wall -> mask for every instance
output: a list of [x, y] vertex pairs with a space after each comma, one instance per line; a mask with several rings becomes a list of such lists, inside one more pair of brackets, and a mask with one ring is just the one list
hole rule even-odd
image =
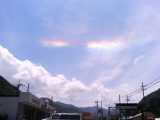
[[18, 105], [18, 99], [20, 98], [16, 97], [0, 97], [0, 114], [4, 114], [8, 115], [8, 120], [16, 120]]

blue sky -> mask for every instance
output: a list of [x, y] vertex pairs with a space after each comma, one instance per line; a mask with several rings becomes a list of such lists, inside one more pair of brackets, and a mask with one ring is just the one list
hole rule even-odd
[[[159, 61], [160, 57], [159, 53], [160, 49], [160, 43], [159, 39], [160, 35], [160, 14], [159, 1], [153, 0], [148, 1], [144, 0], [133, 0], [135, 1], [124, 0], [45, 0], [23, 1], [19, 0], [7, 0], [3, 1], [0, 1], [0, 49], [0, 65], [5, 67], [0, 69], [0, 74], [9, 79], [14, 84], [21, 79], [25, 83], [30, 82], [32, 91], [39, 96], [54, 96], [55, 100], [58, 100], [80, 106], [93, 105], [95, 100], [99, 99], [105, 101], [106, 106], [116, 101], [119, 94], [124, 95], [139, 87], [142, 82], [147, 83], [160, 76], [159, 69], [160, 65]], [[36, 88], [36, 84], [45, 85], [44, 89]], [[138, 101], [141, 95], [132, 98]], [[49, 85], [53, 83], [53, 88]], [[73, 93], [73, 89], [78, 92]], [[153, 89], [157, 89], [156, 85]], [[64, 90], [59, 88], [64, 87]]]

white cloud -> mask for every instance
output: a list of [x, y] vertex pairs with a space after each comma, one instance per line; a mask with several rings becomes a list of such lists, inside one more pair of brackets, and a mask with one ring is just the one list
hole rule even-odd
[[128, 29], [124, 35], [124, 38], [128, 40], [126, 41], [129, 42], [132, 46], [134, 45], [145, 44], [150, 43], [157, 40], [157, 37], [159, 37], [160, 25], [160, 16], [159, 14], [160, 10], [158, 5], [159, 3], [159, 1], [147, 1], [147, 2], [142, 1], [138, 3], [138, 6], [136, 3], [136, 7], [133, 10], [131, 15], [130, 13], [130, 17], [129, 15], [127, 22], [128, 21], [126, 25], [127, 25]]
[[[65, 99], [69, 99], [70, 95], [71, 94], [76, 96], [77, 93], [81, 93], [85, 91], [86, 90], [86, 86], [81, 82], [75, 79], [71, 80], [68, 80], [65, 76], [61, 74], [54, 76], [52, 75], [46, 70], [41, 66], [34, 64], [31, 62], [27, 60], [23, 61], [19, 60], [12, 55], [9, 51], [1, 46], [0, 47], [0, 74], [3, 76], [13, 84], [15, 85], [19, 83], [17, 82], [20, 81], [26, 85], [28, 84], [26, 83], [30, 83], [31, 88], [31, 92], [38, 94], [42, 96], [49, 96], [47, 97], [55, 96], [56, 94], [57, 99], [61, 98], [63, 96], [67, 95], [68, 98]], [[22, 88], [22, 90], [25, 90], [25, 88]]]
[[[97, 80], [93, 81], [90, 85], [86, 85], [80, 81], [74, 78], [70, 80], [67, 79], [63, 74], [59, 74], [54, 76], [52, 75], [45, 69], [41, 66], [34, 64], [28, 60], [22, 61], [14, 57], [7, 49], [0, 46], [0, 74], [6, 78], [10, 82], [15, 85], [20, 81], [26, 85], [28, 84], [26, 83], [30, 83], [30, 91], [35, 94], [39, 96], [55, 97], [54, 98], [54, 100], [59, 100], [65, 102], [74, 104], [80, 106], [90, 106], [94, 105], [94, 101], [98, 99], [109, 100], [114, 102], [117, 97], [117, 92], [118, 94], [120, 89], [122, 92], [124, 87], [125, 91], [128, 86], [123, 87], [125, 86], [122, 85], [117, 88], [107, 88], [102, 82], [104, 81], [99, 81]], [[22, 91], [26, 91], [26, 86], [25, 86], [21, 88]], [[113, 75], [114, 73], [116, 74], [120, 70], [113, 70]]]
[[122, 75], [120, 74], [124, 71], [120, 68], [122, 67], [116, 66], [114, 68], [110, 70], [102, 71], [96, 80], [98, 81], [105, 82], [111, 80], [112, 80], [119, 75]]
[[[41, 9], [35, 10], [35, 16], [37, 13], [37, 18], [43, 23], [39, 23], [44, 27], [43, 35], [49, 37], [60, 38], [56, 35], [61, 35], [60, 39], [64, 37], [70, 39], [71, 36], [73, 40], [74, 39], [81, 38], [78, 42], [86, 38], [83, 34], [87, 34], [87, 39], [97, 38], [96, 43], [90, 45], [93, 47], [102, 46], [110, 49], [87, 49], [86, 58], [81, 59], [82, 62], [77, 65], [85, 73], [89, 71], [90, 73], [84, 75], [88, 75], [85, 80], [89, 78], [94, 78], [90, 84], [85, 84], [80, 80], [75, 79], [71, 79], [66, 78], [63, 74], [52, 75], [45, 69], [42, 66], [35, 64], [28, 60], [23, 61], [18, 59], [11, 54], [8, 50], [0, 46], [0, 74], [8, 80], [15, 85], [20, 81], [25, 84], [30, 83], [30, 87], [32, 92], [40, 96], [46, 96], [50, 97], [53, 96], [55, 100], [61, 100], [76, 104], [76, 105], [83, 106], [93, 105], [95, 100], [100, 99], [107, 101], [107, 104], [111, 104], [118, 98], [118, 94], [122, 94], [124, 95], [128, 93], [132, 90], [140, 86], [142, 81], [148, 82], [160, 75], [159, 71], [160, 65], [159, 58], [160, 60], [160, 53], [159, 55], [160, 47], [159, 37], [160, 29], [160, 15], [159, 2], [147, 1], [142, 1], [132, 5], [131, 10], [125, 19], [121, 19], [127, 21], [126, 25], [118, 26], [114, 25], [116, 22], [119, 23], [117, 18], [116, 21], [111, 21], [104, 17], [97, 17], [99, 20], [93, 18], [94, 13], [90, 15], [88, 20], [88, 13], [92, 12], [92, 10], [86, 14], [77, 14], [76, 20], [68, 19], [68, 21], [59, 20], [62, 13], [64, 13], [60, 11], [60, 16], [53, 16], [52, 11], [47, 12], [47, 9], [44, 9], [46, 7], [39, 7], [43, 9]], [[121, 35], [114, 34], [108, 31], [114, 31], [115, 27], [119, 29]], [[97, 42], [102, 36], [109, 44]], [[112, 38], [110, 39], [109, 34], [118, 40], [120, 44], [115, 44]], [[9, 37], [11, 42], [13, 38], [20, 38], [11, 34], [6, 36]], [[49, 4], [41, 4], [44, 5], [48, 8], [56, 8]], [[72, 14], [70, 17], [64, 16], [64, 18], [73, 18]], [[123, 14], [120, 12], [116, 12], [121, 16]], [[26, 90], [26, 86], [20, 89]], [[52, 17], [57, 18], [57, 19], [52, 20]], [[112, 13], [112, 10], [109, 10], [109, 13]], [[80, 28], [76, 30], [72, 28]], [[52, 32], [56, 30], [56, 34]], [[136, 99], [140, 97], [139, 96], [134, 98]], [[100, 22], [103, 24], [96, 24]], [[99, 21], [103, 18], [102, 22]], [[80, 75], [82, 74], [77, 70]], [[84, 13], [84, 11], [78, 13]], [[102, 7], [103, 12], [105, 12]], [[18, 36], [21, 34], [17, 34]]]
[[144, 55], [141, 55], [137, 57], [134, 59], [134, 64], [138, 64], [139, 63], [146, 58], [145, 57]]

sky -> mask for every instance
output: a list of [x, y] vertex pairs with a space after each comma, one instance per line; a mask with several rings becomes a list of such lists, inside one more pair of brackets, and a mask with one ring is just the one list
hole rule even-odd
[[[20, 88], [22, 91], [26, 91], [28, 82], [30, 85], [30, 91], [38, 97], [53, 97], [53, 101], [58, 101], [82, 107], [95, 105], [95, 100], [103, 101], [104, 108], [105, 107], [113, 106], [118, 100], [118, 95], [124, 96], [141, 87], [142, 82], [146, 84], [160, 77], [160, 33], [160, 9], [159, 7], [160, 1], [154, 0], [85, 0], [36, 0], [32, 1], [12, 0], [0, 0], [0, 74], [8, 80], [12, 85], [17, 85], [19, 81], [25, 85]], [[130, 102], [138, 102], [142, 97], [142, 92], [130, 97]], [[159, 84], [145, 90], [145, 95], [159, 88]], [[125, 97], [121, 97], [121, 101], [126, 102]]]

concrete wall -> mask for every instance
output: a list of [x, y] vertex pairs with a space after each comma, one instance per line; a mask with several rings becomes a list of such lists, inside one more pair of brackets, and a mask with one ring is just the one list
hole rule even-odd
[[26, 92], [20, 92], [20, 95], [19, 102], [29, 102], [30, 93]]
[[18, 105], [18, 111], [17, 118], [18, 120], [22, 120], [22, 119], [24, 115], [23, 116], [24, 108], [24, 104], [20, 103]]
[[8, 120], [16, 120], [17, 115], [18, 103], [19, 98], [17, 97], [0, 97], [0, 114], [4, 114], [8, 115]]

